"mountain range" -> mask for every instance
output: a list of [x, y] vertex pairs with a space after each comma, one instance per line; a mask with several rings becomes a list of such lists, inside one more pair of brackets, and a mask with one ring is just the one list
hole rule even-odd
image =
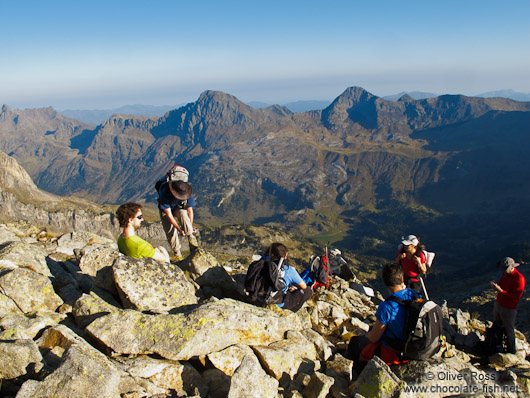
[[[85, 109], [67, 109], [58, 111], [63, 115], [93, 125], [98, 125], [106, 121], [114, 114], [144, 116], [162, 116], [167, 112], [185, 104], [156, 106], [150, 105], [136, 104], [134, 105], [126, 105], [118, 108], [89, 110]], [[287, 103], [282, 105], [291, 111], [297, 113], [323, 109], [329, 106], [332, 101], [318, 100], [306, 100]], [[478, 97], [490, 98], [491, 97], [502, 97], [519, 101], [530, 101], [530, 95], [512, 90], [499, 90], [475, 95]], [[411, 92], [401, 92], [397, 94], [380, 97], [386, 100], [395, 101], [406, 95], [416, 100], [430, 98], [434, 98], [440, 95], [428, 92], [413, 91]], [[246, 104], [257, 109], [266, 108], [273, 104], [256, 101], [251, 101]]]
[[60, 195], [72, 195], [102, 203], [118, 203], [134, 200], [153, 205], [156, 200], [154, 184], [172, 164], [182, 164], [190, 170], [199, 222], [252, 223], [273, 225], [365, 254], [392, 258], [402, 235], [414, 233], [438, 252], [437, 261], [451, 269], [473, 272], [481, 264], [505, 253], [530, 259], [526, 244], [530, 239], [526, 226], [530, 220], [530, 157], [530, 104], [502, 98], [483, 98], [449, 95], [416, 100], [406, 94], [397, 101], [389, 101], [376, 96], [359, 87], [349, 87], [325, 109], [298, 113], [277, 105], [256, 109], [225, 93], [206, 90], [196, 101], [170, 111], [160, 117], [114, 115], [96, 127], [64, 116], [50, 108], [17, 111], [3, 105], [0, 115], [1, 150], [18, 160], [41, 189]]

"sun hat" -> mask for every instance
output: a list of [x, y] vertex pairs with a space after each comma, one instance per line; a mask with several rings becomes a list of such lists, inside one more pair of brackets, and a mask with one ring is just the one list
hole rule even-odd
[[500, 269], [508, 270], [510, 268], [514, 268], [520, 265], [519, 263], [516, 263], [514, 259], [510, 257], [505, 257], [505, 258], [498, 262], [497, 265]]
[[173, 195], [174, 196], [178, 199], [181, 200], [185, 200], [189, 199], [192, 194], [192, 188], [191, 184], [188, 183], [183, 181], [171, 181], [169, 184], [170, 190]]
[[414, 235], [409, 235], [405, 237], [402, 237], [402, 241], [401, 243], [406, 246], [411, 245], [417, 246], [419, 242], [418, 238]]

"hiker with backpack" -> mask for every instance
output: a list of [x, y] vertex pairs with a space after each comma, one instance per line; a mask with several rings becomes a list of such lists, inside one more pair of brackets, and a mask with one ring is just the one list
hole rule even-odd
[[306, 284], [295, 269], [287, 264], [288, 250], [285, 245], [278, 243], [272, 243], [264, 252], [261, 258], [253, 262], [248, 269], [245, 280], [245, 289], [249, 295], [249, 299], [254, 303], [265, 304], [277, 304], [280, 308], [297, 312], [302, 306], [312, 295], [312, 290]]
[[425, 274], [427, 270], [427, 259], [422, 245], [420, 245], [419, 239], [414, 235], [409, 235], [403, 238], [398, 248], [398, 252], [396, 258], [396, 262], [401, 265], [404, 273], [405, 285], [409, 288], [414, 290], [420, 294], [422, 291], [422, 279], [421, 274]]
[[[515, 262], [512, 257], [506, 257], [497, 263], [497, 268], [503, 271], [501, 278], [498, 282], [491, 281], [490, 285], [497, 293], [496, 300], [494, 306], [494, 327], [503, 327], [506, 338], [506, 352], [516, 354], [515, 325], [515, 321], [517, 312], [517, 308], [522, 296], [525, 286], [525, 277], [516, 269], [520, 264]], [[497, 342], [498, 352], [503, 351], [502, 342], [502, 334], [501, 341]]]
[[165, 178], [158, 181], [155, 185], [159, 195], [158, 202], [159, 212], [163, 228], [169, 243], [176, 256], [177, 261], [183, 260], [179, 236], [187, 237], [191, 251], [198, 250], [198, 243], [195, 235], [196, 231], [193, 225], [194, 217], [194, 213], [193, 209], [196, 203], [192, 193], [192, 187], [188, 180], [188, 172], [183, 166], [175, 166], [170, 169]]
[[[404, 274], [401, 266], [396, 263], [387, 263], [382, 270], [382, 279], [390, 294], [388, 298], [378, 306], [375, 316], [377, 320], [367, 334], [352, 337], [349, 343], [346, 356], [354, 361], [355, 370], [359, 373], [365, 365], [375, 354], [388, 364], [398, 364], [409, 359], [427, 359], [439, 350], [440, 344], [440, 337], [443, 331], [442, 315], [440, 307], [430, 301], [424, 300], [413, 290], [406, 287], [404, 281]], [[420, 313], [425, 315], [420, 317]]]
[[170, 262], [169, 255], [165, 248], [161, 247], [154, 247], [136, 234], [136, 230], [140, 228], [143, 220], [142, 205], [130, 202], [119, 206], [116, 213], [122, 232], [119, 237], [117, 243], [120, 252], [132, 258], [152, 258], [157, 261], [162, 262]]

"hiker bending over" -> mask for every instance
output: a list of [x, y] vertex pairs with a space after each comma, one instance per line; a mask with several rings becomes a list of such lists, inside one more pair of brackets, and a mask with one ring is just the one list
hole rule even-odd
[[[401, 358], [390, 347], [386, 342], [387, 339], [400, 340], [405, 340], [405, 326], [407, 314], [406, 307], [388, 299], [379, 305], [375, 315], [376, 319], [375, 323], [367, 334], [352, 337], [348, 346], [347, 356], [354, 361], [355, 370], [359, 373], [367, 362], [375, 355], [379, 356], [387, 363], [391, 364], [400, 363]], [[414, 300], [418, 295], [410, 289], [406, 288], [404, 281], [404, 274], [400, 265], [396, 263], [387, 263], [382, 270], [382, 279], [390, 294], [402, 300]]]
[[136, 234], [136, 230], [141, 227], [143, 219], [142, 206], [136, 203], [126, 203], [119, 206], [116, 213], [120, 226], [123, 230], [117, 241], [118, 247], [120, 252], [130, 257], [137, 258], [143, 258], [148, 257], [160, 262], [169, 262], [169, 256], [166, 250], [162, 247], [154, 247]]
[[525, 286], [525, 277], [515, 268], [520, 265], [514, 261], [512, 257], [507, 257], [497, 263], [497, 267], [503, 271], [501, 278], [498, 282], [490, 282], [491, 286], [497, 293], [497, 297], [494, 306], [494, 323], [503, 326], [507, 337], [507, 352], [516, 354], [515, 327], [515, 321], [517, 312], [517, 308], [522, 296]]
[[403, 239], [398, 250], [396, 258], [396, 262], [401, 265], [404, 275], [404, 281], [407, 287], [414, 290], [420, 294], [422, 290], [421, 279], [421, 274], [425, 274], [427, 270], [425, 253], [424, 255], [422, 248], [419, 243], [419, 239], [413, 235], [409, 235]]
[[193, 208], [196, 204], [192, 192], [192, 186], [188, 182], [180, 181], [167, 181], [161, 185], [159, 191], [158, 206], [163, 228], [169, 243], [172, 249], [175, 253], [178, 261], [183, 259], [181, 251], [181, 244], [179, 240], [179, 236], [187, 236], [191, 252], [198, 248], [197, 238], [195, 236], [196, 231], [193, 226], [194, 216]]

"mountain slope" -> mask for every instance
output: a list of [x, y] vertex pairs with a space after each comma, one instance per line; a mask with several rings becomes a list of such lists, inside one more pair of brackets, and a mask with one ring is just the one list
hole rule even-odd
[[[184, 164], [191, 172], [199, 219], [235, 222], [277, 223], [281, 226], [324, 240], [340, 241], [343, 246], [359, 247], [363, 252], [393, 256], [395, 238], [414, 230], [429, 241], [446, 245], [446, 230], [468, 231], [466, 237], [459, 242], [464, 250], [469, 245], [481, 250], [493, 240], [492, 229], [480, 225], [480, 219], [491, 216], [492, 224], [504, 225], [515, 232], [502, 239], [505, 246], [516, 235], [526, 239], [527, 233], [511, 219], [524, 220], [530, 197], [527, 154], [530, 104], [502, 98], [477, 98], [453, 95], [417, 100], [405, 97], [398, 101], [386, 101], [358, 87], [349, 87], [324, 110], [295, 113], [277, 105], [255, 110], [227, 93], [206, 91], [194, 102], [169, 112], [162, 117], [127, 117], [116, 115], [95, 128], [61, 116], [51, 109], [16, 112], [4, 107], [0, 116], [0, 131], [5, 139], [0, 146], [27, 168], [39, 187], [61, 195], [75, 195], [101, 202], [118, 203], [130, 200], [155, 202], [154, 182], [173, 164]], [[469, 230], [480, 231], [480, 238], [473, 242], [469, 237]]]

